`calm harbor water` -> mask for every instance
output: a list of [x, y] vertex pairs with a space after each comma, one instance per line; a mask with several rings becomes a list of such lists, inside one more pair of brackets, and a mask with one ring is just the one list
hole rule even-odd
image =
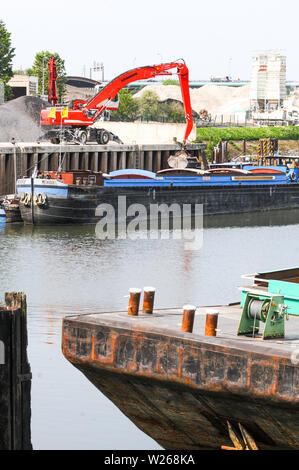
[[63, 317], [71, 314], [126, 309], [128, 288], [149, 285], [157, 287], [155, 307], [182, 307], [186, 302], [198, 305], [208, 305], [238, 301], [241, 296], [237, 286], [242, 284], [240, 277], [244, 273], [299, 266], [299, 211], [294, 211], [219, 217], [205, 217], [202, 249], [194, 251], [184, 250], [184, 240], [110, 240], [102, 241], [96, 238], [94, 227], [41, 227], [0, 225], [1, 257], [0, 284], [2, 297], [5, 291], [22, 291], [26, 293], [28, 305], [29, 355], [33, 376], [32, 387], [32, 441], [34, 449], [160, 449], [159, 445], [137, 428], [76, 369], [61, 354], [61, 322]]

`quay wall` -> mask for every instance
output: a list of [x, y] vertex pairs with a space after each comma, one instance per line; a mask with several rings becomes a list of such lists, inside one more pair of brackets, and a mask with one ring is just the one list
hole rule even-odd
[[[83, 169], [95, 171], [101, 171], [105, 173], [119, 169], [136, 168], [155, 172], [168, 167], [167, 159], [181, 148], [178, 144], [171, 144], [121, 145], [117, 144], [109, 145], [80, 145], [70, 144], [56, 145], [48, 143], [0, 143], [0, 195], [11, 194], [15, 192], [15, 179], [25, 176], [30, 177], [36, 165], [38, 171], [57, 171], [60, 159], [62, 163], [62, 170], [72, 170]], [[191, 156], [199, 156], [206, 148], [206, 144], [191, 144], [186, 147]]]

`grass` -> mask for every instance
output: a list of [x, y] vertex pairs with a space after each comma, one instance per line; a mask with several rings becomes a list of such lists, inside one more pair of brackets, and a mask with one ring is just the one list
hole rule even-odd
[[220, 141], [238, 141], [242, 140], [251, 141], [256, 141], [262, 138], [277, 138], [280, 140], [299, 140], [299, 126], [278, 127], [270, 126], [268, 127], [253, 128], [251, 127], [231, 127], [223, 128], [203, 127], [197, 128], [197, 135], [196, 142], [208, 141], [216, 145]]

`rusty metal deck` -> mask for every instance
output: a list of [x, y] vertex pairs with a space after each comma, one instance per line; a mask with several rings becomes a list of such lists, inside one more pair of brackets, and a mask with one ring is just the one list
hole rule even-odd
[[[215, 449], [232, 445], [228, 430], [228, 423], [236, 427], [240, 424], [246, 428], [261, 449], [299, 449], [299, 318], [290, 316], [285, 325], [285, 339], [265, 340], [237, 335], [241, 311], [239, 303], [230, 306], [200, 307], [196, 309], [193, 333], [181, 332], [182, 310], [174, 309], [154, 310], [154, 314], [142, 314], [130, 317], [127, 312], [97, 313], [67, 317], [63, 322], [63, 352], [66, 358], [83, 372], [89, 380], [110, 399], [140, 428], [166, 449]], [[204, 336], [205, 316], [208, 308], [216, 308], [219, 314], [216, 338]]]
[[[261, 334], [255, 337], [245, 336], [237, 336], [237, 331], [240, 319], [241, 311], [240, 304], [236, 303], [225, 306], [205, 306], [196, 308], [194, 327], [192, 333], [184, 333], [180, 331], [182, 322], [182, 309], [173, 308], [165, 309], [158, 309], [154, 310], [153, 314], [143, 314], [140, 311], [138, 316], [132, 316], [128, 315], [127, 311], [122, 311], [103, 313], [93, 313], [75, 316], [69, 316], [65, 319], [71, 321], [105, 325], [128, 329], [133, 329], [136, 331], [144, 331], [148, 330], [158, 333], [195, 340], [198, 335], [204, 335], [205, 325], [205, 316], [208, 310], [215, 310], [219, 312], [219, 318], [217, 332], [217, 337], [214, 344], [227, 344], [228, 339], [231, 346], [243, 348], [249, 348], [257, 351], [270, 350], [279, 354], [285, 354], [288, 358], [299, 346], [299, 317], [289, 316], [285, 323], [285, 338], [279, 339], [262, 340]], [[205, 341], [209, 340], [215, 341], [212, 338], [205, 338]], [[299, 351], [298, 353], [298, 364], [299, 362]]]

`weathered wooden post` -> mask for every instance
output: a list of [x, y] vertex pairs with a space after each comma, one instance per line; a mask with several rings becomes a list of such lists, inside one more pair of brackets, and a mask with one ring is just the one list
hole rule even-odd
[[31, 438], [31, 429], [30, 425], [31, 417], [31, 371], [27, 356], [27, 337], [26, 298], [25, 294], [13, 292], [5, 294], [5, 299], [6, 305], [0, 307], [0, 450], [28, 450], [32, 449]]

